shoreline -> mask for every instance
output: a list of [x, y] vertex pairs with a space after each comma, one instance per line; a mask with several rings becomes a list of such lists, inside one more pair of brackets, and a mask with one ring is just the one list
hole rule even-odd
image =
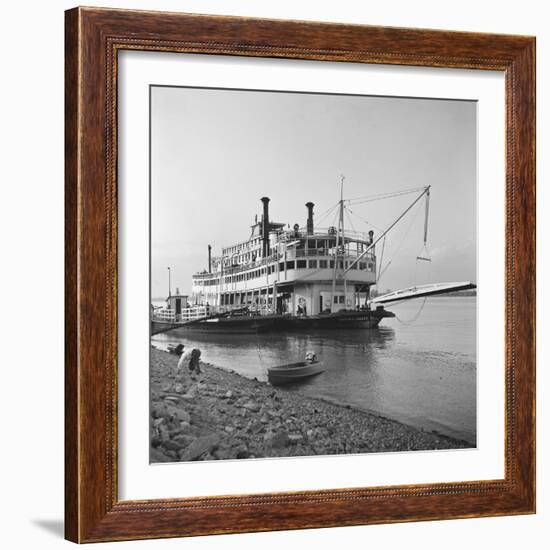
[[290, 392], [260, 381], [244, 377], [233, 371], [202, 362], [200, 381], [193, 380], [187, 367], [179, 374], [176, 365], [180, 357], [151, 346], [150, 426], [150, 462], [174, 462], [194, 460], [225, 460], [250, 458], [306, 456], [474, 448], [470, 443], [434, 432], [425, 431], [383, 416], [323, 398], [307, 396], [295, 389]]
[[[429, 433], [463, 443], [469, 448], [475, 448], [476, 445], [466, 439], [449, 435], [435, 429], [432, 430], [415, 426], [399, 420], [391, 416], [366, 408], [362, 408], [354, 404], [338, 402], [335, 398], [324, 396], [309, 396], [303, 393], [298, 389], [294, 389], [293, 393], [301, 394], [305, 398], [323, 402], [329, 405], [356, 411], [362, 414], [366, 414], [382, 420], [393, 422], [424, 433]], [[240, 377], [249, 380], [258, 382], [263, 384], [270, 385], [267, 380], [260, 380], [255, 377], [249, 377], [239, 373], [233, 369], [230, 369], [209, 363], [200, 363], [206, 365], [210, 368], [214, 368]], [[273, 388], [285, 392], [284, 389]], [[161, 351], [165, 351], [157, 347]]]

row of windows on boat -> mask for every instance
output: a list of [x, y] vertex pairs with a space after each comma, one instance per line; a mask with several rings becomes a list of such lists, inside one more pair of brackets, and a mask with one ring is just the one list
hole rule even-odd
[[[297, 260], [295, 261], [286, 261], [286, 270], [301, 269], [334, 269], [334, 260]], [[224, 283], [239, 282], [254, 279], [266, 275], [266, 269], [268, 269], [270, 275], [276, 271], [275, 265], [264, 267], [251, 271], [238, 274], [225, 276], [222, 278]], [[351, 270], [370, 271], [374, 271], [374, 264], [371, 262], [357, 262], [352, 264], [352, 262], [340, 260], [338, 268], [342, 269], [350, 267]], [[211, 279], [196, 279], [193, 283], [202, 286], [214, 286], [219, 284], [220, 280], [218, 277]], [[279, 265], [279, 269], [282, 273], [285, 269], [285, 265], [282, 261]]]
[[[244, 295], [240, 296], [235, 294], [221, 294], [220, 299], [220, 305], [237, 305], [241, 304], [245, 305], [258, 305], [265, 304], [265, 297], [258, 298], [254, 297], [250, 299], [244, 299]], [[346, 296], [342, 295], [334, 295], [333, 300], [333, 304], [346, 304]], [[272, 304], [273, 300], [271, 296], [268, 299], [268, 304]]]
[[[248, 242], [255, 246], [245, 246], [242, 244], [232, 247], [223, 249], [224, 262], [226, 265], [235, 264], [240, 264], [255, 260], [261, 256], [261, 239], [258, 238]], [[292, 246], [298, 251], [303, 249], [325, 251], [331, 250], [336, 248], [336, 238], [328, 239], [315, 239], [302, 239]], [[367, 245], [362, 242], [346, 240], [347, 248], [353, 241], [355, 252], [358, 254], [362, 253], [364, 249]], [[268, 255], [270, 255], [276, 250], [270, 247]], [[339, 246], [340, 251], [344, 253], [344, 246]]]

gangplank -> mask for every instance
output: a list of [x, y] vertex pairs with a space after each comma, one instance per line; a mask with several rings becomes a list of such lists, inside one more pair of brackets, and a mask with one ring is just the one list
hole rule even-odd
[[465, 290], [475, 289], [476, 285], [473, 283], [468, 281], [466, 282], [453, 282], [419, 285], [400, 290], [395, 291], [370, 299], [370, 304], [383, 304], [418, 298], [431, 296]]

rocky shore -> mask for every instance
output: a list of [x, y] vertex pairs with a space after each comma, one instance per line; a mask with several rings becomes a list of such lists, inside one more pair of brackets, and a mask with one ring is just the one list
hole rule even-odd
[[200, 380], [193, 380], [188, 370], [177, 373], [178, 356], [153, 348], [151, 356], [151, 404], [150, 429], [151, 439], [150, 456], [151, 462], [162, 462], [320, 455], [461, 448], [472, 447], [468, 443], [435, 433], [427, 432], [372, 414], [306, 396], [298, 391], [291, 392], [203, 363]]

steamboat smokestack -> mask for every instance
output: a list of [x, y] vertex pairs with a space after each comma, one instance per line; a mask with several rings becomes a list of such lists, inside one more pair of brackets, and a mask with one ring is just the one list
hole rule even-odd
[[269, 224], [270, 226], [269, 217], [269, 203], [270, 199], [267, 197], [262, 197], [261, 200], [263, 203], [263, 215], [262, 228], [263, 250], [263, 256], [265, 257], [269, 255]]
[[208, 272], [211, 273], [211, 248], [212, 248], [210, 244], [208, 246]]
[[311, 236], [314, 232], [313, 215], [313, 211], [314, 203], [310, 202], [306, 202], [306, 206], [308, 210], [307, 226], [306, 224], [307, 234]]

